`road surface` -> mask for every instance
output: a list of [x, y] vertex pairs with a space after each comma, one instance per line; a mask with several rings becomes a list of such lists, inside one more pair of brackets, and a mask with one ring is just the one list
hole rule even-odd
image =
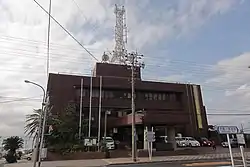
[[[222, 160], [218, 161], [214, 160], [200, 161], [193, 161], [179, 162], [175, 162], [171, 163], [169, 162], [165, 162], [147, 163], [137, 164], [119, 165], [110, 165], [110, 167], [231, 167], [231, 162], [228, 158], [228, 160]], [[235, 161], [235, 167], [243, 167], [243, 165], [242, 160], [238, 159], [236, 160]], [[250, 165], [250, 160], [249, 163]]]

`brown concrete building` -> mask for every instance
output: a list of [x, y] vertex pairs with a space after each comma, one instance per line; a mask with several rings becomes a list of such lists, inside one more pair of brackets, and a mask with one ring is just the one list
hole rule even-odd
[[[154, 127], [157, 136], [164, 136], [167, 128], [167, 135], [180, 133], [184, 136], [207, 136], [207, 120], [206, 113], [202, 98], [201, 90], [199, 85], [192, 85], [172, 83], [167, 83], [147, 81], [142, 80], [140, 69], [136, 69], [136, 74], [135, 89], [136, 95], [135, 104], [137, 113], [136, 114], [136, 124], [138, 139], [139, 141], [143, 141], [143, 130], [146, 126], [150, 127]], [[111, 111], [107, 123], [109, 135], [111, 135], [116, 139], [122, 141], [131, 141], [131, 71], [126, 66], [120, 65], [101, 63], [97, 63], [93, 73], [92, 110], [92, 114], [93, 118], [91, 132], [91, 136], [97, 136], [100, 81], [100, 76], [102, 76], [102, 125], [104, 121], [104, 111], [109, 110]], [[83, 79], [83, 110], [84, 118], [88, 119], [90, 100], [90, 85], [91, 77], [87, 76], [79, 76], [56, 74], [49, 74], [48, 89], [51, 103], [53, 106], [52, 114], [63, 112], [68, 102], [72, 101], [78, 104], [80, 103], [80, 87], [81, 79]], [[87, 135], [87, 129], [83, 130]]]

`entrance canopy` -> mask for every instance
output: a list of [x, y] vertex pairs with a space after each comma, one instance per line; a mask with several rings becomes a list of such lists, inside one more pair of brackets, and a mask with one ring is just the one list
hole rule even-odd
[[[166, 125], [179, 125], [188, 124], [190, 119], [189, 118], [189, 114], [185, 113], [182, 110], [181, 112], [175, 111], [176, 112], [170, 111], [172, 112], [166, 111], [146, 111], [148, 112], [140, 113], [136, 113], [135, 116], [135, 124], [139, 125], [142, 124], [156, 124], [161, 125], [159, 124]], [[116, 119], [115, 123], [114, 121], [114, 126], [118, 127], [121, 126], [127, 126], [132, 124], [132, 114], [130, 114]]]

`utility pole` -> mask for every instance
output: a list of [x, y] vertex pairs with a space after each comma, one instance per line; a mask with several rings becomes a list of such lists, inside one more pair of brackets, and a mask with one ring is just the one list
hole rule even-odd
[[135, 78], [135, 69], [138, 68], [144, 68], [145, 64], [138, 61], [138, 59], [140, 59], [144, 56], [142, 55], [138, 55], [137, 51], [136, 53], [129, 53], [128, 56], [126, 54], [126, 62], [128, 62], [127, 65], [131, 67], [131, 101], [132, 119], [132, 128], [131, 126], [132, 132], [132, 161], [135, 162], [136, 162], [137, 158], [136, 151], [137, 153], [136, 133], [135, 120]]

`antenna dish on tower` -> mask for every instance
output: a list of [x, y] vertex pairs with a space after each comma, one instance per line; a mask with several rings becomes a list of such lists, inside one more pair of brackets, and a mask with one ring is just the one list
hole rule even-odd
[[109, 60], [109, 58], [108, 53], [107, 55], [104, 51], [102, 58], [102, 62], [103, 62], [107, 63]]

